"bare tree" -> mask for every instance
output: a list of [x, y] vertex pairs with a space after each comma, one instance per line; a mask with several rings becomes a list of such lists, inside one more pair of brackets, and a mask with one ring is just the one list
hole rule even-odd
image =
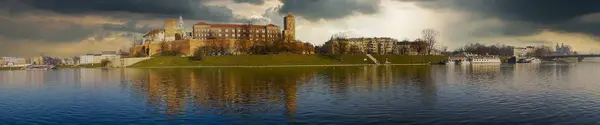
[[411, 48], [412, 49], [418, 53], [420, 55], [424, 55], [428, 52], [427, 49], [429, 46], [427, 42], [421, 39], [416, 39], [414, 42], [414, 44], [410, 46]]
[[435, 47], [437, 41], [436, 39], [439, 34], [440, 33], [433, 29], [426, 29], [422, 31], [422, 40], [424, 40], [427, 44], [427, 54], [430, 55], [431, 55], [431, 53]]
[[348, 41], [347, 34], [344, 32], [341, 32], [337, 33], [332, 36], [332, 40], [335, 41], [333, 44], [334, 53], [339, 54], [345, 54], [347, 53], [348, 45]]

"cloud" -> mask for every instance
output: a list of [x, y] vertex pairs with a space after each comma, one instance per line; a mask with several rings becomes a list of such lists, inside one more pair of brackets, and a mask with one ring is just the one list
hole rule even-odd
[[[598, 23], [583, 23], [574, 20], [584, 16], [600, 12], [600, 8], [596, 5], [600, 5], [600, 1], [594, 0], [580, 0], [576, 1], [556, 0], [398, 0], [396, 1], [409, 2], [413, 2], [425, 8], [440, 11], [457, 11], [469, 13], [485, 18], [496, 18], [502, 20], [505, 24], [503, 29], [505, 30], [503, 35], [529, 35], [534, 34], [546, 29], [549, 29], [566, 32], [576, 32], [600, 36], [600, 29], [590, 27], [599, 27]], [[590, 18], [581, 18], [585, 20]]]
[[130, 21], [124, 24], [103, 24], [102, 27], [103, 29], [107, 30], [122, 31], [140, 33], [144, 33], [154, 28], [151, 27], [147, 24], [139, 24], [138, 21], [134, 20], [132, 21]]
[[0, 18], [0, 36], [4, 37], [11, 40], [21, 40], [25, 39], [34, 40], [43, 40], [51, 42], [70, 42], [82, 40], [96, 32], [98, 30], [93, 27], [89, 27], [82, 25], [68, 22], [56, 21], [22, 20], [17, 20], [9, 18]]
[[[0, 51], [0, 56], [9, 56], [28, 57], [44, 55], [56, 57], [67, 57], [89, 53], [97, 53], [103, 51], [109, 51], [126, 50], [132, 44], [128, 41], [132, 38], [128, 37], [122, 37], [129, 34], [128, 33], [122, 32], [103, 32], [98, 34], [91, 36], [83, 40], [76, 42], [70, 42], [52, 43], [41, 40], [30, 40], [26, 39], [22, 40], [11, 40], [0, 36], [0, 44], [2, 48]], [[11, 47], [8, 49], [3, 47]], [[13, 42], [6, 42], [8, 41], [15, 41]]]
[[233, 17], [232, 10], [224, 6], [207, 5], [207, 3], [217, 0], [22, 0], [23, 3], [36, 9], [47, 10], [59, 13], [68, 14], [89, 14], [117, 12], [126, 12], [135, 13], [164, 18], [165, 17], [177, 17], [180, 15], [190, 19], [199, 19], [213, 21], [219, 21], [226, 22], [231, 21], [232, 17]]
[[257, 5], [261, 5], [265, 3], [265, 0], [234, 0], [234, 2], [239, 3], [247, 3]]
[[284, 14], [290, 13], [301, 16], [306, 19], [312, 21], [334, 19], [339, 19], [344, 18], [348, 16], [359, 14], [374, 14], [379, 12], [379, 6], [381, 2], [380, 0], [280, 0], [283, 4], [279, 10], [279, 13]]

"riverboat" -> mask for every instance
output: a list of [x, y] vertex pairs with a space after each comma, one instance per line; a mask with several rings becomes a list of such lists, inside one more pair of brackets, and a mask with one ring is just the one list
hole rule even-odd
[[480, 57], [475, 57], [469, 58], [469, 61], [472, 63], [501, 63], [501, 59], [497, 57], [488, 57], [482, 56]]
[[517, 63], [541, 63], [542, 61], [540, 59], [532, 57], [528, 58], [523, 58], [518, 60]]
[[26, 70], [50, 70], [55, 68], [55, 66], [51, 65], [28, 65], [30, 66], [26, 66], [25, 69]]

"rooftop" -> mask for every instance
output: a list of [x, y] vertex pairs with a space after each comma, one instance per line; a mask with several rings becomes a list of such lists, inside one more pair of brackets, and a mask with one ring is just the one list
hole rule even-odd
[[[228, 28], [232, 28], [245, 27], [249, 25], [249, 24], [210, 24], [202, 21], [202, 22], [197, 23], [194, 25], [209, 25], [211, 27], [217, 27]], [[273, 27], [280, 27], [278, 26], [273, 24], [263, 25], [258, 25], [250, 24], [253, 27], [251, 28], [256, 28]]]

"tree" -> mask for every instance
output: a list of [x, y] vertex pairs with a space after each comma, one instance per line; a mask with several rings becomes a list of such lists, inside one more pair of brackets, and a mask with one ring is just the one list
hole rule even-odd
[[79, 56], [73, 56], [72, 59], [74, 64], [79, 64], [81, 59], [80, 58]]
[[429, 46], [427, 42], [421, 39], [417, 39], [415, 40], [413, 45], [411, 45], [411, 49], [412, 49], [418, 53], [420, 54], [418, 55], [424, 55], [428, 53], [427, 49]]
[[440, 33], [433, 29], [426, 29], [422, 31], [422, 38], [427, 44], [427, 54], [430, 55], [431, 55], [431, 53], [435, 48], [436, 43], [437, 41], [436, 39], [439, 34]]
[[351, 45], [350, 48], [350, 52], [348, 53], [353, 54], [361, 54], [359, 47], [356, 45]]
[[194, 51], [193, 55], [190, 58], [190, 60], [196, 61], [200, 61], [204, 59], [206, 55], [205, 48], [206, 47], [197, 47]]
[[333, 49], [335, 50], [334, 53], [337, 54], [342, 54], [342, 55], [347, 53], [348, 45], [348, 41], [349, 41], [345, 32], [341, 32], [334, 34], [332, 37], [332, 41], [336, 41], [332, 44]]
[[539, 57], [547, 56], [551, 54], [552, 52], [552, 51], [551, 47], [547, 46], [540, 46], [542, 47], [537, 47], [539, 48], [534, 51], [534, 56]]
[[163, 56], [177, 56], [181, 54], [178, 50], [179, 50], [179, 47], [178, 47], [171, 42], [167, 43], [168, 42], [161, 42], [160, 45], [160, 55]]
[[102, 67], [110, 67], [111, 65], [111, 61], [107, 59], [102, 59], [100, 64], [101, 64]]
[[240, 35], [236, 41], [235, 46], [235, 47], [238, 51], [239, 52], [245, 54], [250, 53], [250, 49], [252, 46], [252, 42], [250, 39], [250, 35], [251, 35], [249, 31], [250, 31], [252, 26], [252, 22], [250, 21], [240, 27], [241, 28], [239, 34]]

